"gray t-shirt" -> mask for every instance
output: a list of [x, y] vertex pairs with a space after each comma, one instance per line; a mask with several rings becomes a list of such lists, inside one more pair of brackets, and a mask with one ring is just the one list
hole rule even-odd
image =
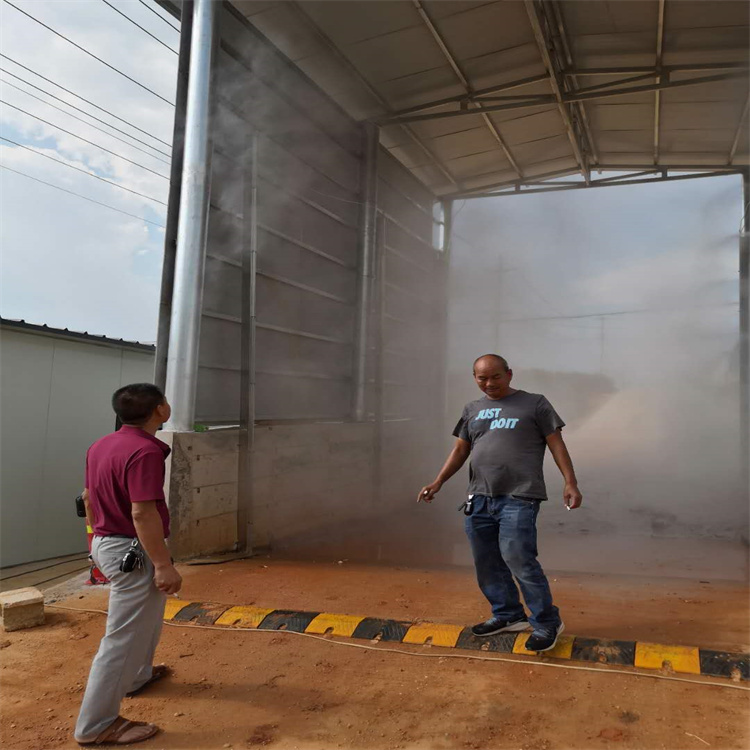
[[471, 445], [469, 493], [492, 496], [506, 495], [543, 500], [547, 499], [543, 470], [543, 462], [546, 446], [545, 438], [565, 425], [545, 396], [519, 390], [501, 399], [491, 399], [486, 396], [466, 405], [453, 433], [455, 437], [468, 441]]

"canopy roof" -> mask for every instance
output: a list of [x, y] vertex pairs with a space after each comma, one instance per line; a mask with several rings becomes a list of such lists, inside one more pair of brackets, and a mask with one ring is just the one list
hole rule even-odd
[[385, 0], [362, 2], [233, 0], [233, 5], [356, 120], [374, 119], [382, 125], [381, 142], [436, 194], [457, 196], [512, 188], [569, 175], [588, 180], [599, 171], [648, 172], [662, 178], [675, 171], [732, 171], [748, 166], [748, 48], [750, 4], [740, 0]]

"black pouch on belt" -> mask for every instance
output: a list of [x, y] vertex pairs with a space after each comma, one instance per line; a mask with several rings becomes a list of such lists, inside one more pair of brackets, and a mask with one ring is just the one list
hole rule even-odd
[[121, 560], [119, 568], [121, 572], [129, 573], [136, 569], [142, 569], [143, 567], [144, 554], [140, 546], [138, 539], [134, 539], [132, 542], [130, 547]]
[[458, 508], [459, 511], [463, 511], [464, 515], [469, 516], [473, 513], [473, 495], [470, 495]]

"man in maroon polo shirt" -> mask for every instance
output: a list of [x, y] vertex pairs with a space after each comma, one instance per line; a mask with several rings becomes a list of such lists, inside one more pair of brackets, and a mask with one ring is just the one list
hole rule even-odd
[[87, 454], [85, 499], [88, 522], [94, 532], [92, 555], [95, 563], [111, 582], [106, 632], [93, 663], [74, 735], [79, 744], [128, 744], [148, 739], [159, 731], [155, 725], [126, 720], [118, 714], [122, 697], [138, 693], [169, 671], [164, 665], [151, 666], [160, 635], [166, 595], [178, 592], [183, 580], [173, 565], [165, 540], [169, 535], [169, 515], [164, 494], [165, 460], [171, 449], [154, 435], [170, 417], [171, 409], [160, 389], [151, 384], [132, 384], [116, 390], [112, 398], [112, 406], [123, 425], [120, 430], [104, 437], [92, 445]]

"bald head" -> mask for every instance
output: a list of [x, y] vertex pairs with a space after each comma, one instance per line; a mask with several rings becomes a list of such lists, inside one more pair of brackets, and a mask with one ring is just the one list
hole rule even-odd
[[496, 354], [485, 354], [476, 359], [473, 364], [473, 371], [476, 372], [478, 365], [499, 365], [506, 371], [510, 370], [507, 360], [501, 356]]
[[503, 357], [495, 354], [486, 354], [476, 359], [473, 366], [474, 379], [479, 388], [491, 399], [500, 399], [514, 392], [510, 385], [513, 375], [512, 371]]

